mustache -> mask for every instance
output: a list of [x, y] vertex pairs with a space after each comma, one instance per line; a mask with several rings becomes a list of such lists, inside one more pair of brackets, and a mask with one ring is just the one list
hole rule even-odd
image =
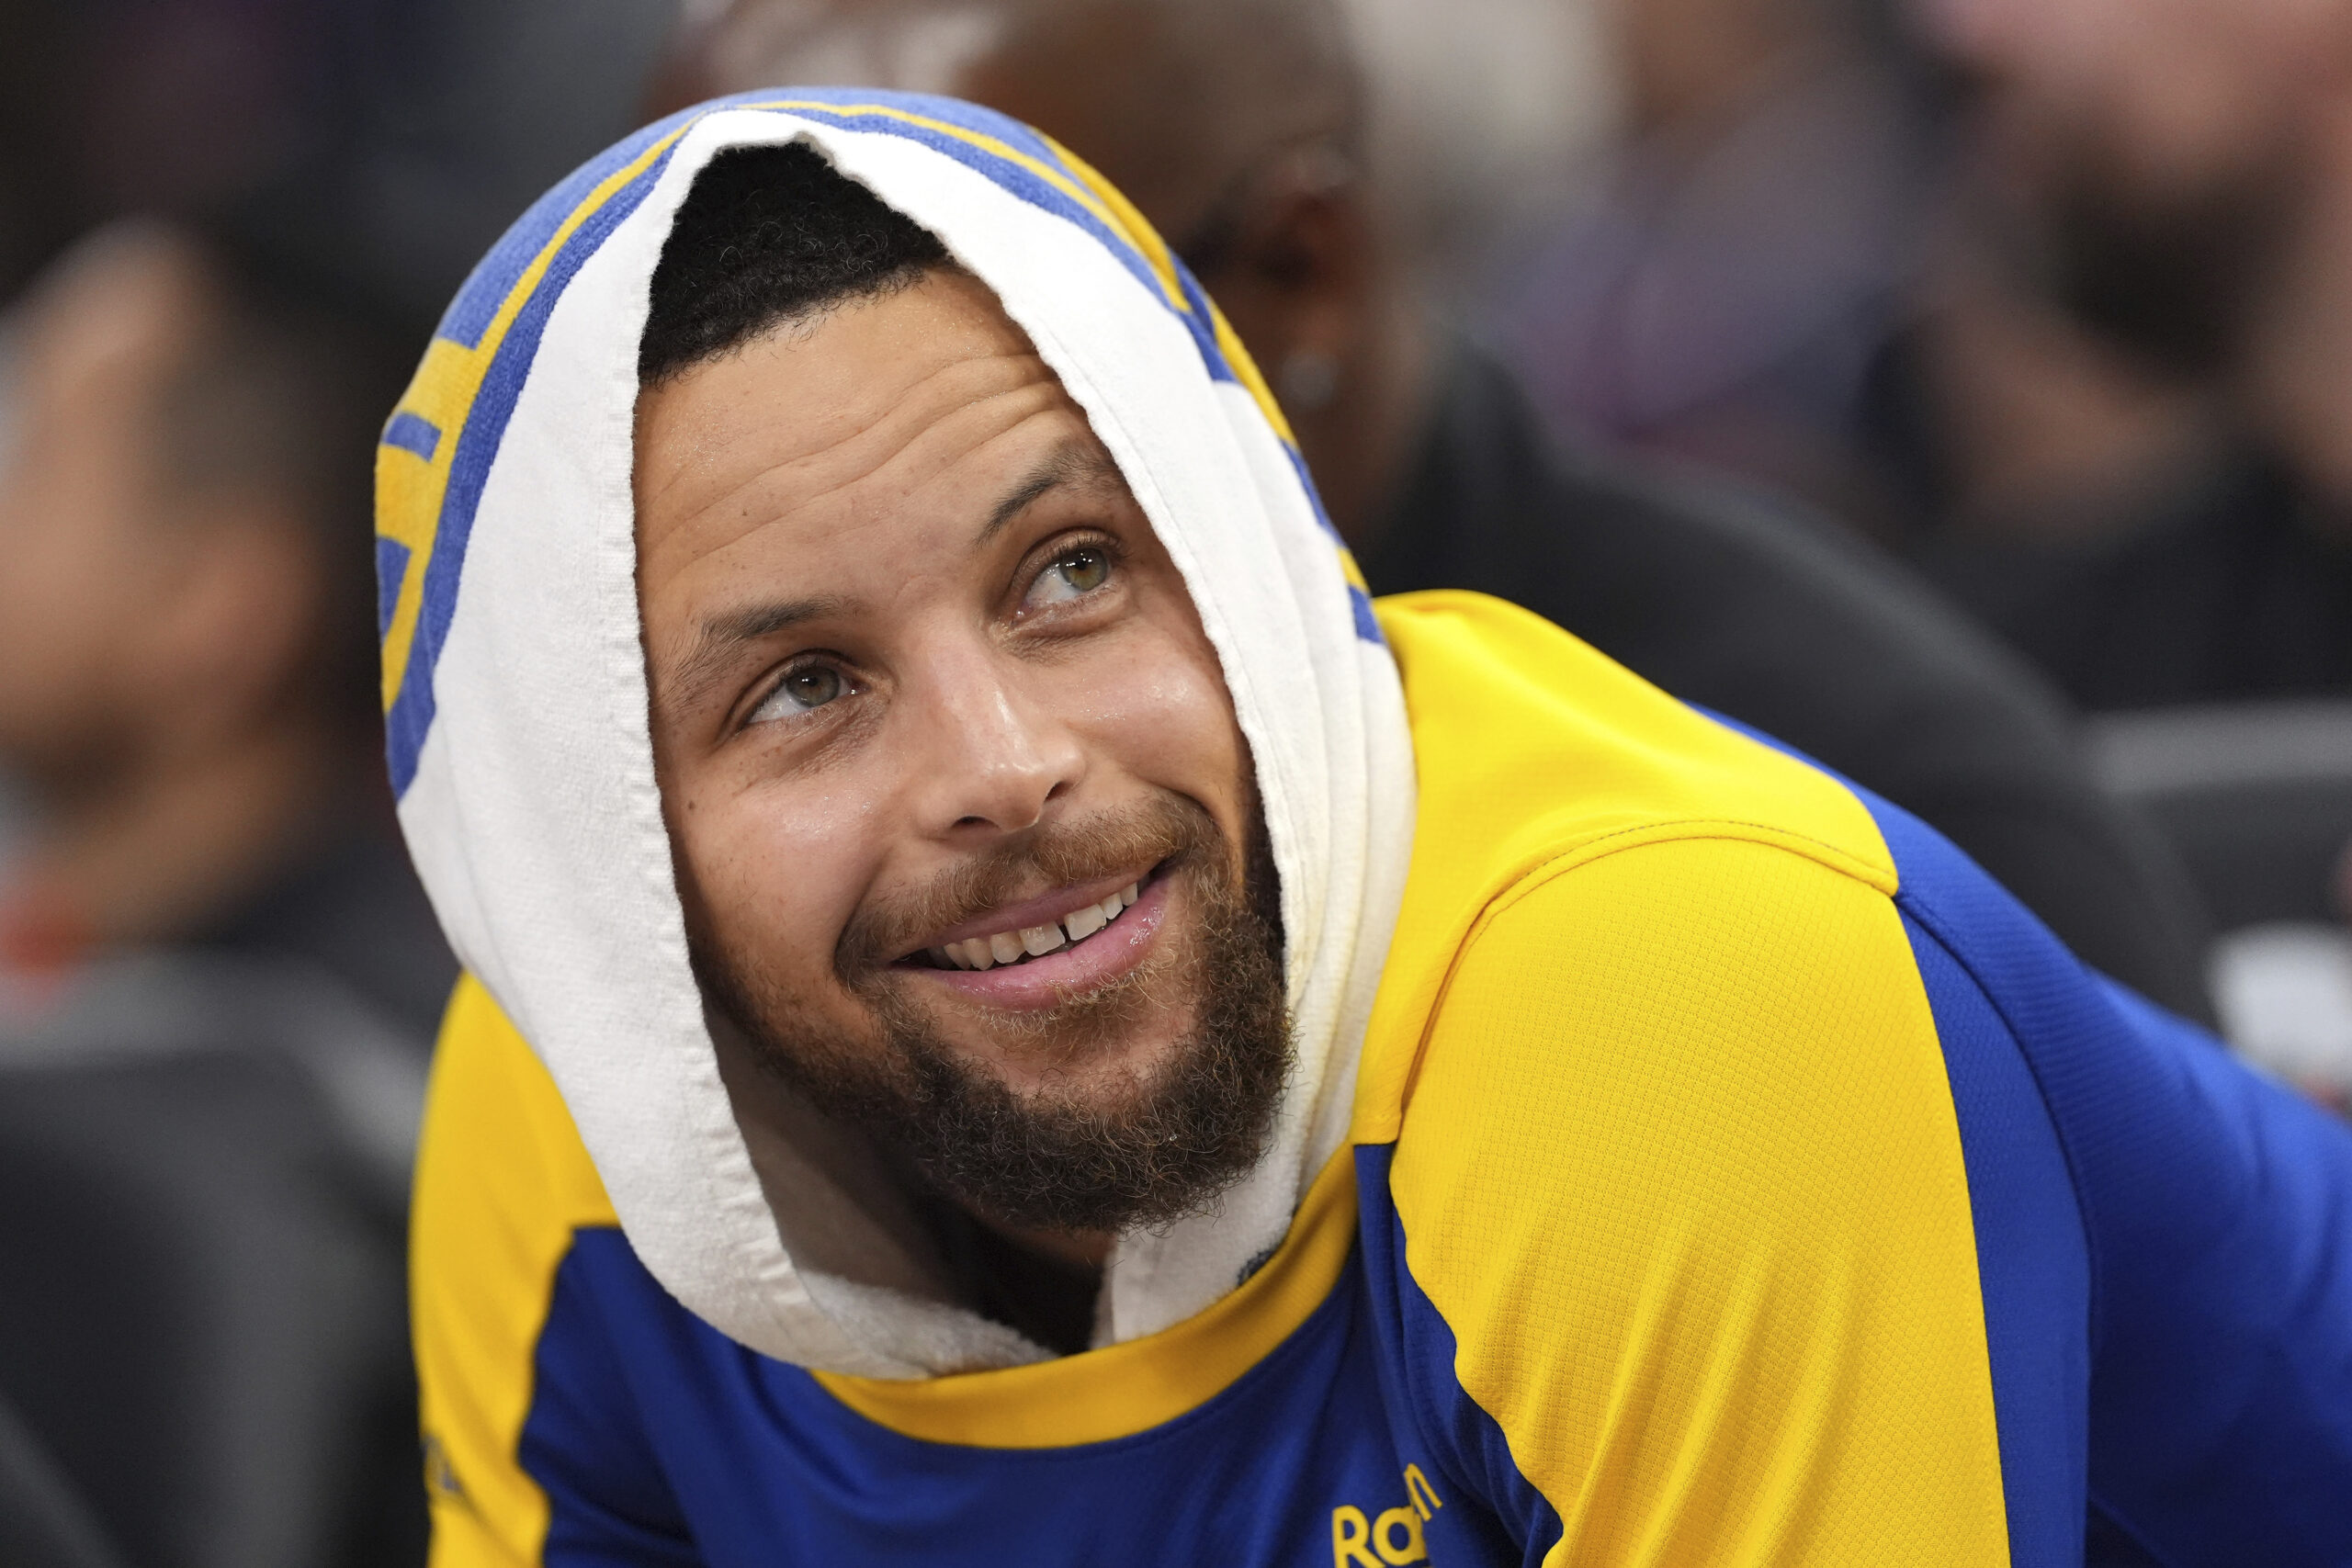
[[862, 905], [844, 928], [833, 955], [837, 975], [846, 987], [920, 950], [929, 937], [1046, 888], [1094, 881], [1132, 869], [1182, 861], [1216, 845], [1220, 832], [1204, 807], [1180, 797], [1165, 795], [1132, 811], [1101, 812], [1038, 829], [976, 852], [920, 886], [877, 895]]

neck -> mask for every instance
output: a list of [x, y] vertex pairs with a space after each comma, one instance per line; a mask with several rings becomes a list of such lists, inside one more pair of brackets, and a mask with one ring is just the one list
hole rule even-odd
[[974, 1213], [974, 1220], [1006, 1243], [1067, 1269], [1100, 1272], [1107, 1262], [1114, 1238], [1111, 1233], [1052, 1231], [1013, 1225]]
[[1047, 1231], [1008, 1224], [985, 1216], [958, 1202], [955, 1205], [966, 1242], [947, 1248], [980, 1310], [1058, 1354], [1076, 1354], [1090, 1348], [1103, 1271], [1114, 1239], [1109, 1234]]
[[189, 936], [276, 874], [339, 794], [341, 750], [317, 726], [285, 722], [220, 745], [164, 750], [141, 758], [50, 812], [30, 852], [31, 878], [73, 911], [94, 939], [107, 944], [164, 942]]
[[2352, 104], [2329, 116], [2321, 132], [2312, 195], [2293, 231], [2267, 299], [2253, 322], [2238, 367], [2240, 389], [2260, 431], [2305, 480], [2336, 502], [2352, 506], [2352, 380], [2343, 370], [2352, 360]]

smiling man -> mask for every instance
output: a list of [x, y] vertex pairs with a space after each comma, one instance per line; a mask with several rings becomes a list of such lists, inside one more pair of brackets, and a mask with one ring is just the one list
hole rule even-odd
[[462, 292], [389, 430], [379, 481], [391, 764], [414, 854], [471, 976], [451, 1005], [419, 1173], [414, 1309], [439, 1563], [1449, 1563], [2337, 1562], [2352, 1546], [2340, 1499], [2352, 1474], [2352, 1136], [2071, 957], [2011, 899], [1918, 822], [1768, 743], [1679, 705], [1532, 615], [1467, 593], [1366, 600], [1247, 357], [1120, 196], [1025, 127], [947, 99], [782, 90], [682, 115], [616, 147], [526, 214]]
[[[705, 174], [657, 269], [639, 365], [636, 520], [655, 753], [699, 976], [757, 1062], [911, 1163], [931, 1188], [1035, 1235], [1047, 1253], [1100, 1267], [1118, 1226], [1175, 1220], [1255, 1159], [1288, 1059], [1273, 875], [1233, 708], [1181, 578], [1083, 412], [982, 283], [950, 265], [937, 241], [801, 150], [725, 156]], [[1004, 1310], [1057, 1348], [1084, 1349], [1091, 1314], [1008, 1297]], [[819, 798], [855, 805], [847, 813], [791, 804]]]

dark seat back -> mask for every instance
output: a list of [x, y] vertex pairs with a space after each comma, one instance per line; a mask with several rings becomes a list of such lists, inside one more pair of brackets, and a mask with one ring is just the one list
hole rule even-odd
[[5, 1401], [0, 1401], [0, 1562], [14, 1568], [123, 1568], [122, 1560], [40, 1442]]
[[256, 1015], [251, 1045], [230, 1041], [224, 1019], [190, 1005], [185, 1048], [107, 1051], [103, 1032], [79, 1051], [20, 1049], [0, 1062], [0, 1388], [101, 1526], [139, 1568], [325, 1568], [421, 1562], [423, 1528], [413, 1392], [405, 1343], [403, 1217], [354, 1141], [325, 1082]]
[[2222, 931], [2279, 920], [2329, 921], [2342, 919], [2335, 886], [2338, 863], [2352, 838], [2352, 701], [2297, 701], [2101, 716], [2089, 722], [2093, 756], [2104, 782], [2143, 808], [2177, 849]]

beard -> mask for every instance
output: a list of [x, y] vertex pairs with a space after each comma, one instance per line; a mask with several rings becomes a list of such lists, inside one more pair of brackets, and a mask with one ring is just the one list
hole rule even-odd
[[2308, 183], [2285, 158], [2244, 169], [2239, 177], [2162, 197], [2137, 192], [2109, 159], [2086, 152], [2062, 173], [2050, 191], [2038, 226], [2042, 276], [2052, 295], [2079, 321], [2161, 371], [2203, 379], [2225, 373], [2243, 346], [2252, 313], [2266, 297], [2282, 267], [2307, 197]]
[[[778, 985], [766, 965], [705, 929], [691, 931], [695, 971], [711, 1003], [748, 1041], [753, 1059], [839, 1123], [857, 1128], [905, 1160], [935, 1190], [1005, 1224], [1071, 1233], [1162, 1225], [1208, 1209], [1261, 1155], [1294, 1055], [1283, 991], [1278, 885], [1261, 818], [1251, 801], [1250, 842], [1238, 853], [1201, 807], [1170, 795], [1130, 815], [1093, 818], [977, 857], [916, 895], [877, 901], [851, 921], [834, 953], [834, 976], [864, 1006], [872, 1027], [860, 1037], [842, 1032]], [[1021, 886], [1077, 885], [1147, 863], [1176, 886], [1193, 917], [1188, 932], [1163, 926], [1158, 952], [1116, 981], [1039, 1012], [999, 1016], [998, 1036], [1053, 1064], [1039, 1088], [1018, 1090], [944, 1039], [913, 993], [923, 983], [900, 958], [921, 938], [1005, 904]], [[1182, 1019], [1181, 1033], [1150, 1068], [1127, 1067], [1114, 1059], [1136, 1033]]]

